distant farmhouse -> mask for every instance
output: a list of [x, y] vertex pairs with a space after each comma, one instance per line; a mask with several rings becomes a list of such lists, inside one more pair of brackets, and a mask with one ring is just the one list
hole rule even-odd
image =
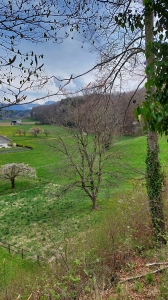
[[9, 147], [9, 144], [11, 144], [11, 140], [5, 136], [1, 135], [0, 136], [0, 148], [5, 148]]
[[21, 120], [12, 120], [11, 123], [11, 125], [21, 125]]

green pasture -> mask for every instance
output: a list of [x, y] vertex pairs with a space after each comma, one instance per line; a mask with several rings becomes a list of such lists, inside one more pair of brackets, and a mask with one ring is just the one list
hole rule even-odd
[[[11, 163], [27, 163], [37, 170], [37, 179], [33, 180], [20, 178], [16, 179], [16, 189], [11, 189], [10, 182], [0, 180], [0, 222], [1, 226], [0, 239], [8, 244], [30, 251], [32, 258], [39, 255], [50, 259], [54, 253], [65, 247], [66, 243], [78, 248], [74, 255], [81, 258], [80, 239], [86, 238], [86, 251], [88, 258], [93, 261], [92, 252], [101, 249], [110, 249], [123, 245], [124, 249], [141, 249], [141, 244], [149, 243], [148, 232], [144, 235], [146, 228], [150, 227], [150, 222], [145, 185], [145, 179], [146, 137], [121, 137], [115, 140], [113, 148], [108, 152], [113, 154], [111, 159], [106, 166], [106, 170], [110, 175], [104, 175], [98, 198], [98, 210], [92, 211], [92, 203], [80, 187], [72, 188], [63, 193], [62, 192], [67, 183], [72, 183], [76, 175], [68, 166], [64, 155], [48, 145], [58, 142], [56, 132], [66, 140], [67, 144], [76, 160], [78, 160], [74, 142], [65, 129], [48, 125], [41, 127], [52, 129], [52, 133], [47, 138], [44, 133], [35, 137], [29, 133], [29, 129], [36, 125], [29, 124], [18, 126], [0, 126], [0, 134], [7, 136], [12, 142], [20, 145], [32, 147], [32, 150], [26, 150], [22, 147], [12, 148], [12, 153], [5, 149], [0, 149], [0, 165]], [[33, 289], [37, 291], [37, 286], [47, 269], [42, 263], [38, 264], [33, 260], [23, 259], [13, 251], [9, 254], [7, 249], [0, 247], [0, 295], [9, 292], [16, 298], [20, 292], [27, 299]], [[166, 138], [162, 137], [159, 141], [160, 147], [160, 156], [164, 174], [168, 173], [168, 146]], [[25, 136], [13, 135], [19, 127], [27, 131]], [[115, 233], [115, 245], [110, 244], [113, 239], [108, 235]], [[108, 178], [109, 184], [104, 180]], [[167, 201], [165, 206], [167, 211]], [[166, 223], [168, 218], [166, 213]], [[97, 232], [94, 236], [93, 232]]]
[[[27, 247], [32, 250], [41, 252], [47, 255], [47, 249], [46, 244], [52, 244], [52, 241], [57, 242], [64, 236], [72, 236], [77, 233], [101, 224], [102, 217], [107, 211], [116, 209], [116, 203], [121, 196], [127, 194], [137, 186], [144, 185], [145, 169], [146, 141], [146, 137], [139, 137], [135, 138], [125, 137], [121, 137], [117, 139], [112, 150], [114, 154], [114, 160], [110, 161], [107, 167], [107, 171], [113, 171], [113, 175], [108, 185], [103, 180], [98, 199], [99, 210], [94, 213], [91, 209], [91, 201], [80, 188], [73, 188], [62, 194], [60, 193], [65, 184], [72, 182], [75, 175], [67, 166], [67, 162], [62, 154], [49, 146], [50, 142], [56, 141], [56, 136], [55, 131], [57, 130], [61, 136], [67, 140], [69, 147], [74, 146], [72, 140], [67, 133], [65, 129], [48, 126], [42, 126], [42, 128], [52, 128], [52, 133], [47, 137], [42, 133], [37, 138], [29, 133], [29, 129], [35, 125], [23, 125], [18, 127], [26, 130], [26, 136], [12, 135], [19, 128], [15, 126], [0, 126], [0, 134], [5, 135], [11, 139], [13, 143], [33, 147], [32, 151], [22, 149], [18, 152], [0, 152], [0, 165], [14, 162], [17, 163], [27, 163], [36, 169], [37, 173], [37, 179], [33, 180], [18, 178], [16, 180], [16, 188], [12, 190], [8, 181], [0, 181], [0, 218], [1, 226], [0, 239], [21, 246]], [[166, 138], [160, 138], [160, 156], [164, 169], [162, 170], [166, 173], [168, 169], [168, 146]]]
[[[52, 151], [48, 144], [51, 138], [54, 139], [54, 135], [47, 137], [43, 134], [41, 134], [37, 137], [35, 137], [29, 133], [29, 129], [33, 127], [32, 125], [26, 125], [22, 126], [0, 126], [0, 133], [10, 138], [12, 142], [20, 145], [32, 147], [34, 150], [24, 150], [24, 148], [18, 147], [15, 152], [10, 152], [6, 149], [4, 154], [4, 149], [0, 150], [0, 165], [14, 162], [19, 163], [23, 162], [28, 164], [33, 167], [36, 168], [38, 177], [40, 180], [41, 176], [44, 180], [50, 179], [51, 181], [52, 176], [50, 171], [51, 167], [58, 163], [61, 156], [58, 154], [54, 156], [54, 151]], [[23, 128], [22, 129], [26, 130], [26, 136], [21, 136], [17, 135], [13, 136], [13, 133], [19, 128]]]

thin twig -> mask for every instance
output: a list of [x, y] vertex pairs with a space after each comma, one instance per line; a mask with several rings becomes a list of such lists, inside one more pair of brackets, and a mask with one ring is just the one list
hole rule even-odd
[[142, 278], [148, 275], [149, 274], [155, 274], [159, 272], [161, 272], [168, 268], [168, 266], [165, 266], [165, 267], [157, 269], [151, 272], [149, 272], [136, 276], [130, 277], [120, 281], [119, 283], [121, 284], [127, 282], [127, 281], [131, 281]]

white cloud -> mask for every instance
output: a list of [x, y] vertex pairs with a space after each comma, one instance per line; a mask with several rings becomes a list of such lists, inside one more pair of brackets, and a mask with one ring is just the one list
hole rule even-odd
[[[96, 54], [89, 52], [87, 45], [83, 48], [81, 48], [82, 44], [80, 41], [73, 39], [73, 40], [69, 38], [64, 40], [61, 44], [53, 43], [51, 41], [43, 43], [35, 44], [25, 41], [20, 44], [19, 47], [24, 53], [32, 51], [38, 56], [42, 54], [44, 55], [44, 58], [39, 60], [39, 64], [44, 63], [44, 68], [45, 72], [49, 77], [54, 76], [61, 79], [70, 78], [71, 75], [76, 76], [86, 72], [94, 66], [96, 62]], [[54, 79], [52, 79], [46, 89], [41, 91], [27, 91], [28, 98], [31, 102], [35, 97], [43, 96], [42, 97], [46, 94], [52, 94], [57, 93], [60, 86], [61, 82]], [[66, 89], [71, 92], [75, 92], [85, 86], [91, 81], [93, 81], [93, 74], [89, 73], [70, 82]], [[61, 96], [56, 96], [54, 100], [60, 100]]]

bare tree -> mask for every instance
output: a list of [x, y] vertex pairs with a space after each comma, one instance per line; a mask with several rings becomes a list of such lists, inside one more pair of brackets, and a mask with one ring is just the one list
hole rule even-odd
[[[112, 148], [114, 135], [116, 134], [115, 120], [110, 112], [112, 103], [108, 101], [106, 102], [100, 99], [100, 95], [95, 96], [95, 97], [87, 101], [82, 105], [76, 105], [76, 108], [71, 111], [71, 118], [73, 115], [74, 129], [67, 128], [67, 137], [64, 138], [57, 133], [56, 138], [50, 145], [52, 147], [63, 154], [67, 159], [69, 163], [66, 166], [69, 174], [71, 168], [75, 173], [73, 177], [73, 185], [76, 185], [80, 187], [92, 201], [92, 208], [97, 209], [97, 199], [100, 188], [107, 175], [107, 166], [110, 160], [113, 164], [115, 155], [112, 151], [108, 151]], [[108, 175], [112, 177], [113, 171], [111, 170]], [[71, 148], [69, 145], [69, 139], [71, 142]]]

